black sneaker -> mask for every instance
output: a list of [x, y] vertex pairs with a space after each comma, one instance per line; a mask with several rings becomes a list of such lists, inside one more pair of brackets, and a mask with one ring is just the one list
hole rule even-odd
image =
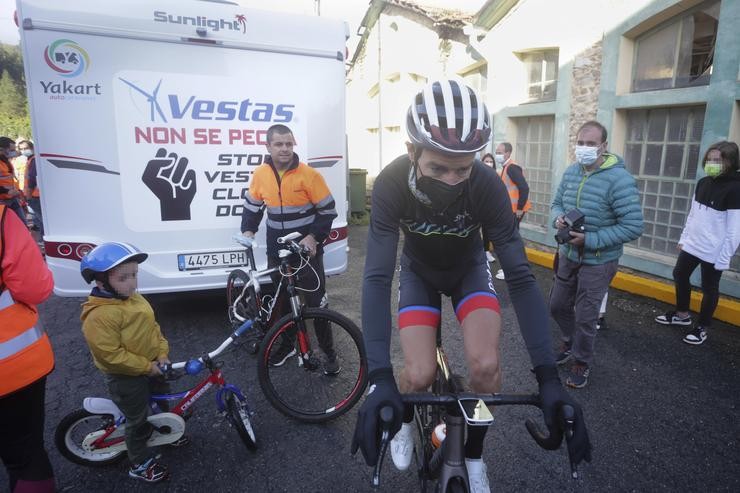
[[660, 315], [655, 318], [656, 322], [664, 325], [668, 325], [689, 326], [692, 324], [691, 316], [681, 317], [677, 315], [675, 311], [670, 311], [662, 315]]
[[273, 352], [271, 354], [269, 358], [270, 366], [277, 367], [281, 366], [291, 357], [298, 353], [293, 345], [285, 344], [284, 343], [279, 345], [277, 349]]
[[561, 365], [565, 364], [570, 360], [572, 356], [571, 351], [571, 345], [564, 342], [562, 345], [560, 350], [556, 357], [556, 364]]
[[694, 330], [686, 335], [683, 339], [683, 342], [694, 345], [701, 345], [707, 338], [707, 332], [705, 327], [701, 326], [696, 326]]
[[597, 321], [596, 327], [597, 331], [602, 330], [606, 330], [608, 327], [604, 317], [602, 315]]
[[570, 387], [579, 389], [583, 388], [587, 385], [590, 372], [588, 364], [579, 361], [575, 361], [571, 368], [569, 375], [566, 380], [566, 384]]
[[154, 457], [153, 457], [141, 463], [131, 466], [128, 472], [129, 476], [135, 479], [139, 479], [151, 483], [155, 483], [166, 479], [170, 476], [167, 467], [157, 462]]
[[332, 376], [336, 375], [341, 372], [341, 367], [337, 361], [336, 355], [328, 355], [325, 360], [324, 365], [324, 374], [328, 376]]

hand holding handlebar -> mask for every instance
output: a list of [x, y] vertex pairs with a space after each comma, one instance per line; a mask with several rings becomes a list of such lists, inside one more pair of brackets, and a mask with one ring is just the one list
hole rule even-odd
[[542, 365], [534, 369], [540, 388], [541, 408], [550, 437], [546, 438], [542, 433], [536, 433], [536, 425], [528, 423], [527, 428], [535, 439], [543, 448], [552, 449], [558, 448], [565, 433], [572, 471], [574, 472], [577, 465], [584, 460], [590, 463], [592, 446], [590, 441], [581, 406], [574, 400], [562, 386], [555, 366]]
[[[354, 433], [351, 451], [353, 455], [360, 450], [368, 466], [375, 466], [378, 462], [380, 448], [384, 431], [388, 431], [388, 436], [392, 437], [397, 433], [401, 426], [404, 407], [401, 396], [396, 385], [391, 367], [371, 371], [369, 376], [370, 386], [367, 397], [358, 412], [358, 417]], [[392, 409], [390, 426], [386, 429], [381, 423], [382, 419], [381, 412], [386, 407]], [[387, 411], [383, 411], [385, 417], [388, 418]]]

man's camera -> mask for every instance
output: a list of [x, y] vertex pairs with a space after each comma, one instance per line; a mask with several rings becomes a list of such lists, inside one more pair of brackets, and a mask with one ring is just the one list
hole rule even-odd
[[574, 238], [569, 235], [570, 231], [581, 233], [585, 233], [585, 216], [578, 208], [574, 208], [563, 216], [563, 221], [566, 225], [566, 228], [557, 229], [555, 236], [556, 242], [560, 244], [565, 244]]

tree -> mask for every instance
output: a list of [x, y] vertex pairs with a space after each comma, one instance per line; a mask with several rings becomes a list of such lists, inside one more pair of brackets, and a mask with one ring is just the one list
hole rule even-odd
[[25, 82], [21, 52], [19, 46], [0, 44], [0, 66], [2, 70], [0, 77], [0, 134], [13, 138], [22, 137], [27, 138], [31, 137], [30, 122], [27, 109], [27, 99], [25, 89]]

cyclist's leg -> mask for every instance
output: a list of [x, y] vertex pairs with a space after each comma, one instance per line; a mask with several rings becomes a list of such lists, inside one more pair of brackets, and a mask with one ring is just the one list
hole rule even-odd
[[435, 350], [436, 346], [436, 330], [440, 322], [441, 311], [440, 307], [441, 301], [439, 292], [430, 285], [410, 268], [410, 263], [406, 257], [402, 257], [399, 278], [399, 313], [398, 318], [399, 336], [404, 359], [404, 366], [399, 376], [399, 390], [404, 393], [424, 391], [429, 387], [434, 379], [436, 368]]
[[[481, 393], [490, 393], [499, 391], [501, 387], [501, 379], [499, 345], [501, 323], [499, 302], [493, 284], [489, 264], [481, 263], [471, 269], [462, 279], [452, 293], [452, 300], [456, 315], [462, 327], [466, 359], [468, 364], [470, 385], [473, 391]], [[465, 445], [465, 459], [481, 459], [483, 444], [488, 427], [468, 427], [468, 438]]]
[[[398, 318], [399, 336], [405, 364], [399, 376], [399, 390], [404, 393], [426, 390], [433, 382], [436, 372], [435, 350], [436, 346], [436, 332], [440, 319], [440, 294], [412, 271], [406, 258], [402, 258], [401, 263], [399, 290], [399, 314]], [[403, 423], [400, 430], [391, 441], [391, 455], [394, 463], [400, 471], [409, 468], [413, 455], [413, 406], [407, 405], [404, 410]]]

